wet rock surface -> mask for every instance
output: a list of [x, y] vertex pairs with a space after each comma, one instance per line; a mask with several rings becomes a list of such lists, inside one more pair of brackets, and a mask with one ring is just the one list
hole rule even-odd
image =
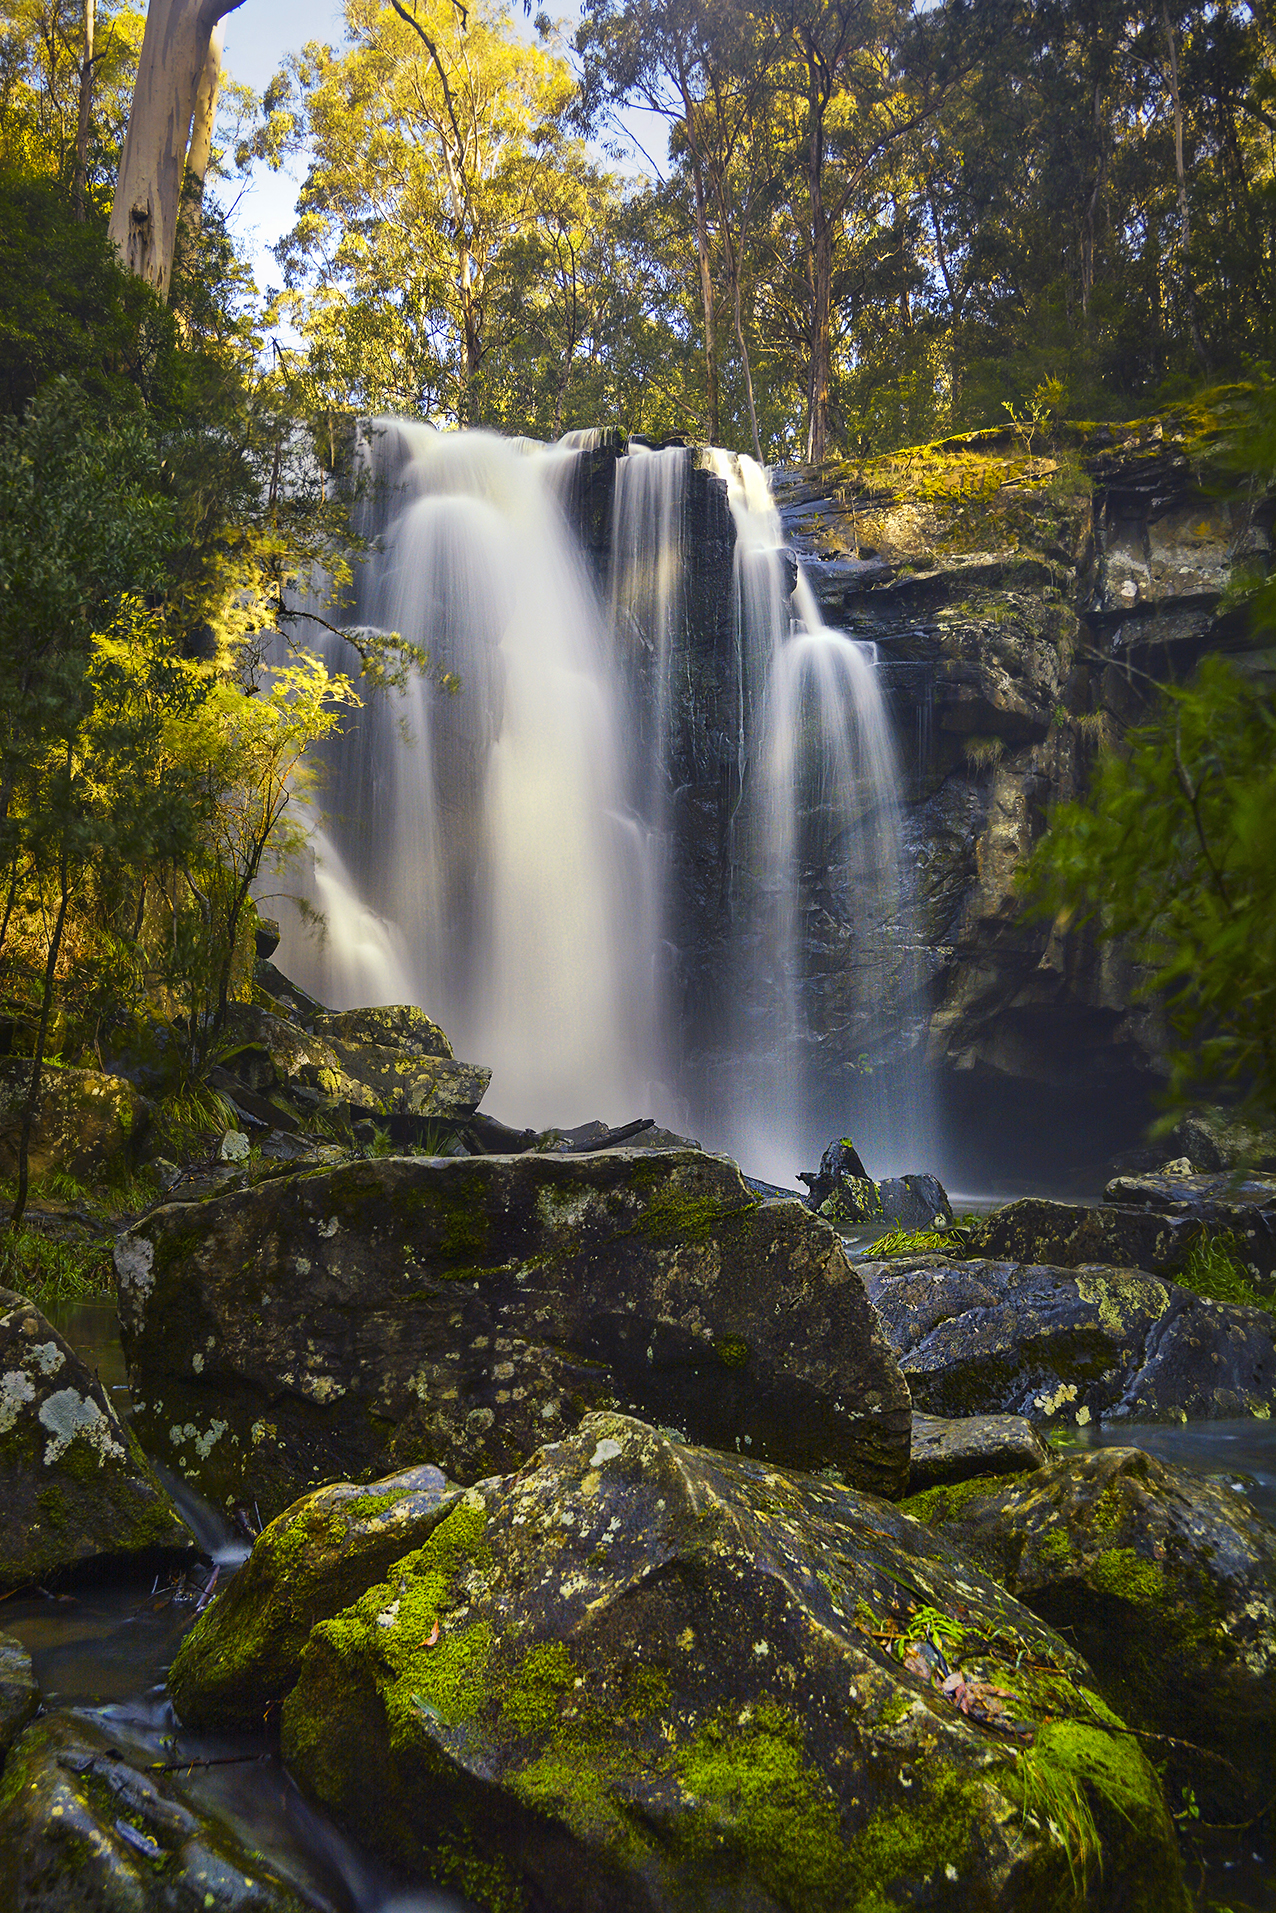
[[908, 1382], [916, 1409], [928, 1415], [1016, 1414], [1042, 1425], [1057, 1420], [1081, 1426], [1097, 1421], [1216, 1419], [1248, 1414], [1269, 1416], [1276, 1401], [1276, 1320], [1262, 1309], [1210, 1302], [1164, 1278], [1097, 1264], [1075, 1269], [980, 1260], [952, 1262], [933, 1255], [860, 1263], [860, 1271]]
[[1072, 1268], [1096, 1262], [1158, 1274], [1169, 1274], [1183, 1266], [1201, 1235], [1199, 1223], [1192, 1217], [1108, 1204], [1085, 1205], [1029, 1196], [999, 1207], [970, 1229], [970, 1243], [976, 1253], [992, 1260], [1010, 1260]]
[[[924, 1904], [949, 1911], [1074, 1904], [1072, 1867], [1085, 1864], [1044, 1810], [1043, 1776], [1053, 1776], [1086, 1811], [1104, 1854], [1096, 1907], [1183, 1908], [1177, 1851], [1154, 1773], [1092, 1688], [1088, 1669], [1061, 1638], [917, 1522], [841, 1484], [684, 1446], [625, 1416], [596, 1413], [512, 1477], [473, 1485], [420, 1546], [346, 1609], [314, 1627], [282, 1714], [284, 1758], [305, 1789], [373, 1850], [412, 1873], [454, 1886], [485, 1905], [647, 1910], [737, 1906], [822, 1913], [869, 1905]], [[942, 1692], [925, 1631], [937, 1624], [961, 1678]]]
[[1162, 1230], [1200, 1237], [1204, 1231], [1228, 1236], [1237, 1259], [1246, 1267], [1260, 1293], [1276, 1294], [1276, 1177], [1235, 1174], [1154, 1175], [1113, 1178], [1105, 1192], [1109, 1198], [1140, 1217], [1157, 1222]]
[[910, 1495], [926, 1488], [992, 1474], [1014, 1473], [1041, 1467], [1048, 1458], [1048, 1451], [1030, 1422], [1023, 1417], [1003, 1415], [977, 1415], [951, 1420], [913, 1413], [910, 1470]]
[[758, 1203], [732, 1163], [697, 1151], [610, 1151], [595, 1154], [370, 1161], [277, 1178], [206, 1202], [158, 1210], [116, 1245], [122, 1333], [134, 1389], [137, 1427], [152, 1450], [193, 1479], [216, 1505], [255, 1499], [268, 1517], [322, 1478], [371, 1478], [393, 1467], [431, 1461], [460, 1483], [515, 1466], [598, 1404], [631, 1410], [704, 1441], [792, 1466], [834, 1465], [858, 1483], [891, 1495], [907, 1486], [909, 1391], [836, 1233], [797, 1201]]
[[937, 1178], [928, 1174], [913, 1174], [876, 1181], [870, 1176], [853, 1144], [846, 1138], [833, 1141], [823, 1153], [817, 1173], [800, 1172], [799, 1179], [807, 1183], [809, 1206], [838, 1228], [856, 1228], [869, 1223], [882, 1229], [927, 1230], [953, 1222], [948, 1196]]
[[1091, 1665], [1102, 1693], [1130, 1725], [1163, 1738], [1148, 1750], [1168, 1763], [1170, 1800], [1190, 1786], [1209, 1817], [1226, 1823], [1263, 1810], [1276, 1787], [1276, 1532], [1233, 1490], [1158, 1461], [1134, 1448], [1108, 1448], [1087, 1455], [1069, 1455], [1019, 1480], [976, 1479], [956, 1488], [937, 1487], [906, 1505], [936, 1533], [944, 1535], [1071, 1641]]
[[8, 1635], [0, 1634], [0, 1766], [12, 1744], [38, 1710], [40, 1703], [39, 1688], [34, 1676], [30, 1655], [20, 1642]]
[[0, 1782], [0, 1902], [8, 1913], [331, 1913], [330, 1904], [283, 1877], [208, 1810], [192, 1811], [171, 1773], [148, 1771], [144, 1754], [135, 1765], [122, 1748], [119, 1726], [70, 1712], [57, 1712], [30, 1727], [8, 1756]]
[[0, 1507], [0, 1591], [45, 1581], [99, 1564], [116, 1566], [178, 1557], [195, 1552], [196, 1541], [156, 1478], [135, 1439], [116, 1414], [99, 1381], [35, 1306], [10, 1290], [0, 1289]]
[[251, 1731], [258, 1728], [295, 1682], [310, 1629], [351, 1604], [405, 1554], [422, 1546], [461, 1493], [428, 1464], [362, 1487], [339, 1483], [314, 1491], [278, 1516], [256, 1540], [247, 1564], [208, 1607], [183, 1642], [169, 1675], [169, 1688], [185, 1727]]

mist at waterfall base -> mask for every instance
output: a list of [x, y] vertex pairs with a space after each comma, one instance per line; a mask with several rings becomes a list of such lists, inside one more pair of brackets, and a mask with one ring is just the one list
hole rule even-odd
[[[493, 1068], [484, 1109], [509, 1124], [541, 1129], [646, 1116], [734, 1156], [749, 1173], [789, 1186], [834, 1135], [854, 1134], [877, 1175], [934, 1165], [935, 1153], [924, 1077], [909, 875], [901, 858], [897, 765], [869, 648], [822, 626], [812, 593], [787, 550], [762, 469], [735, 454], [628, 446], [612, 459], [603, 433], [574, 433], [556, 447], [382, 419], [363, 429], [363, 533], [373, 541], [341, 618], [422, 644], [433, 665], [400, 692], [372, 694], [327, 747], [307, 866], [284, 877], [327, 921], [318, 938], [279, 898], [262, 905], [282, 920], [281, 969], [331, 1007], [417, 1002], [448, 1030], [457, 1055]], [[691, 480], [724, 488], [734, 537], [728, 616], [715, 632], [699, 627], [688, 582], [699, 563], [687, 505]], [[581, 485], [603, 475], [613, 488], [604, 551], [582, 541]], [[313, 622], [304, 635], [334, 670], [350, 669], [351, 651], [339, 635]]]

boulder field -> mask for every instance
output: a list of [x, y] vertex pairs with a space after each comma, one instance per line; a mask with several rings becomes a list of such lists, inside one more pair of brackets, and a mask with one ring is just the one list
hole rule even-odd
[[[355, 1837], [414, 1877], [438, 1880], [490, 1909], [553, 1908], [560, 1913], [682, 1913], [709, 1907], [832, 1913], [921, 1904], [943, 1910], [1095, 1906], [1174, 1913], [1187, 1907], [1175, 1839], [1155, 1773], [1071, 1646], [922, 1523], [843, 1483], [681, 1443], [625, 1415], [595, 1412], [511, 1475], [480, 1481], [453, 1498], [386, 1483], [383, 1508], [313, 1495], [264, 1533], [242, 1578], [198, 1620], [171, 1673], [178, 1710], [189, 1723], [235, 1724], [240, 1689], [277, 1707], [289, 1770]], [[400, 1557], [386, 1567], [386, 1531], [399, 1509]]]
[[617, 1408], [724, 1450], [799, 1469], [834, 1465], [854, 1484], [891, 1497], [907, 1491], [910, 1409], [907, 1385], [837, 1233], [796, 1200], [760, 1203], [729, 1161], [691, 1149], [463, 1158], [388, 1158], [275, 1177], [203, 1202], [160, 1208], [116, 1242], [121, 1325], [142, 1441], [220, 1506], [243, 1501], [272, 1516], [310, 1485], [335, 1476], [362, 1479], [425, 1461], [463, 1484], [517, 1467], [547, 1440], [567, 1434], [591, 1407]]

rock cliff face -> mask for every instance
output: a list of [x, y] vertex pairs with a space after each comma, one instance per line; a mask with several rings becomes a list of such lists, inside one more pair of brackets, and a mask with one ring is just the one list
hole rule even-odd
[[[904, 771], [906, 857], [918, 875], [917, 1004], [910, 1040], [923, 1044], [955, 1123], [950, 1175], [976, 1172], [991, 1159], [1037, 1176], [1051, 1169], [1049, 1138], [1067, 1137], [1067, 1157], [1095, 1161], [1138, 1137], [1159, 1078], [1162, 1033], [1155, 1008], [1138, 1003], [1131, 965], [1087, 933], [1025, 919], [1014, 878], [1054, 804], [1083, 791], [1097, 748], [1141, 711], [1148, 679], [1184, 674], [1204, 650], [1225, 649], [1260, 671], [1272, 666], [1222, 600], [1236, 565], [1268, 562], [1272, 544], [1272, 501], [1228, 491], [1221, 464], [1237, 396], [1224, 390], [1209, 402], [1128, 426], [1064, 426], [1050, 449], [1026, 447], [1016, 432], [986, 431], [873, 460], [771, 474], [786, 538], [806, 569], [827, 623], [875, 646]], [[722, 1039], [723, 969], [740, 871], [732, 821], [749, 768], [738, 761], [738, 684], [730, 604], [712, 574], [730, 559], [730, 526], [722, 481], [696, 468], [688, 499], [688, 548], [696, 557], [677, 683], [678, 925], [683, 1051], [710, 1069]], [[832, 1081], [849, 1060], [837, 983], [851, 957], [852, 927], [810, 911], [816, 1029]], [[590, 496], [607, 483], [606, 460], [595, 457]], [[590, 549], [603, 564], [595, 500]]]
[[1245, 650], [1246, 633], [1221, 607], [1232, 568], [1271, 555], [1271, 503], [1224, 497], [1217, 453], [1230, 411], [1226, 394], [1212, 412], [1188, 411], [1125, 427], [1070, 427], [1064, 451], [1030, 458], [1013, 436], [985, 432], [865, 465], [777, 475], [775, 489], [787, 535], [812, 572], [826, 621], [877, 644], [908, 776], [908, 832], [919, 875], [923, 964], [933, 998], [927, 1049], [958, 1108], [987, 1112], [1008, 1141], [1016, 1109], [1076, 1114], [1093, 1128], [1100, 1103], [1115, 1137], [1134, 1128], [1159, 1071], [1160, 1030], [1156, 1012], [1133, 1001], [1136, 978], [1120, 953], [1098, 947], [1090, 935], [1024, 919], [1014, 888], [1016, 872], [1056, 803], [1082, 791], [1098, 744], [1140, 711], [1145, 678], [1184, 673], [1206, 649]]

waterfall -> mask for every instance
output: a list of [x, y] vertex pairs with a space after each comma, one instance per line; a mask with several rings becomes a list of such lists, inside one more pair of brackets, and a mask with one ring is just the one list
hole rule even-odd
[[[391, 697], [369, 698], [331, 752], [308, 894], [328, 919], [324, 946], [287, 926], [280, 966], [330, 1003], [416, 1000], [447, 1028], [459, 1052], [494, 1069], [487, 1106], [503, 1120], [540, 1127], [649, 1114], [728, 1150], [755, 1172], [788, 1184], [832, 1136], [854, 1126], [881, 1171], [918, 1166], [916, 1053], [903, 1038], [916, 995], [894, 749], [869, 648], [822, 626], [813, 594], [785, 543], [763, 470], [751, 459], [720, 451], [617, 449], [614, 432], [574, 432], [555, 447], [382, 420], [366, 440], [377, 553], [361, 566], [352, 610], [360, 624], [398, 632], [429, 649], [434, 669]], [[708, 628], [688, 532], [693, 487], [726, 486], [721, 552], [734, 526], [729, 628]], [[570, 527], [581, 475], [600, 460], [614, 476], [606, 557], [593, 576]], [[341, 639], [317, 630], [314, 640], [339, 669]]]
[[[706, 454], [711, 471], [725, 483], [736, 531], [733, 583], [739, 795], [733, 820], [733, 948], [726, 968], [732, 994], [727, 1043], [713, 1101], [700, 1112], [703, 1126], [761, 1174], [787, 1184], [800, 1164], [812, 1165], [832, 1133], [854, 1128], [882, 1173], [915, 1166], [929, 1146], [926, 1100], [914, 1025], [917, 990], [912, 886], [902, 844], [898, 762], [875, 666], [875, 648], [824, 626], [809, 582], [784, 543], [783, 530], [763, 471], [752, 458], [716, 450]], [[815, 975], [814, 956], [822, 956], [832, 974]], [[829, 1068], [820, 1036], [838, 1060]]]
[[[493, 435], [379, 421], [368, 449], [374, 486], [391, 504], [378, 555], [361, 567], [358, 622], [403, 634], [429, 649], [436, 677], [415, 676], [401, 695], [368, 699], [331, 756], [324, 808], [333, 859], [315, 844], [329, 903], [328, 944], [344, 934], [333, 897], [390, 927], [385, 938], [407, 956], [396, 972], [347, 948], [339, 971], [290, 923], [279, 961], [306, 988], [327, 980], [339, 1006], [405, 995], [437, 1016], [461, 1053], [493, 1067], [492, 1107], [511, 1123], [570, 1124], [589, 1114], [623, 1122], [646, 1091], [641, 1000], [648, 984], [635, 901], [648, 887], [628, 819], [616, 691], [607, 667], [605, 618], [541, 461]], [[436, 672], [448, 673], [456, 688], [439, 688]]]

